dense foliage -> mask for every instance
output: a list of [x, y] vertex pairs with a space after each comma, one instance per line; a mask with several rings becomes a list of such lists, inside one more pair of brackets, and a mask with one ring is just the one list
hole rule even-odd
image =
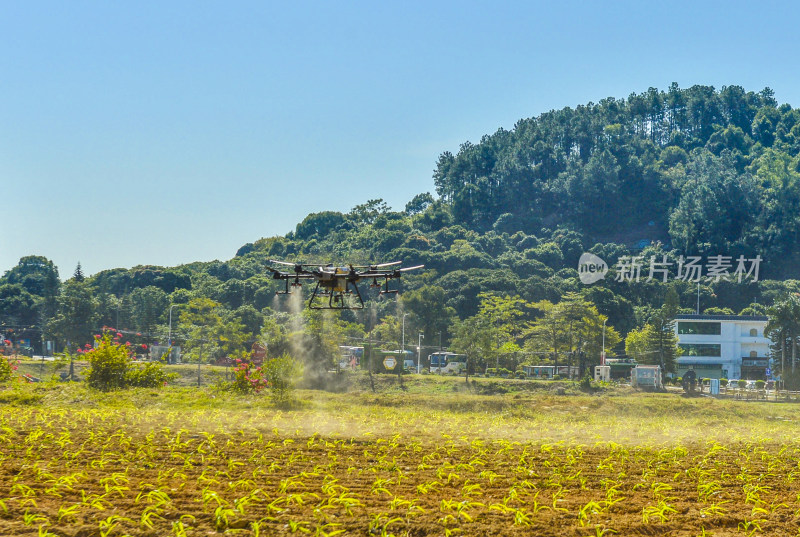
[[[97, 326], [116, 325], [137, 345], [165, 341], [168, 335], [183, 348], [185, 359], [201, 362], [243, 358], [255, 341], [265, 342], [272, 359], [288, 353], [303, 363], [307, 374], [336, 367], [338, 344], [376, 344], [388, 349], [420, 343], [424, 352], [451, 345], [480, 354], [485, 366], [513, 366], [505, 358], [513, 354], [515, 363], [582, 351], [597, 359], [601, 329], [614, 328], [616, 352], [624, 352], [622, 341], [633, 330], [632, 347], [648, 355], [657, 347], [659, 361], [671, 362], [671, 343], [663, 338], [670, 325], [663, 313], [669, 293], [677, 296], [673, 311], [693, 311], [698, 303], [705, 312], [760, 314], [800, 291], [794, 267], [800, 262], [800, 111], [778, 104], [769, 88], [753, 93], [737, 86], [680, 88], [674, 84], [666, 92], [653, 89], [621, 99], [607, 99], [530, 118], [439, 157], [432, 179], [437, 196], [421, 192], [398, 212], [379, 199], [357, 204], [349, 213], [326, 211], [310, 214], [287, 236], [263, 238], [242, 246], [232, 259], [168, 267], [145, 266], [106, 270], [88, 277], [79, 269], [63, 284], [53, 263], [40, 256], [26, 256], [0, 279], [0, 330], [17, 341], [28, 338], [38, 351], [45, 339], [72, 350], [90, 340]], [[402, 277], [399, 301], [369, 294], [365, 310], [330, 314], [302, 312], [302, 302], [275, 298], [279, 285], [263, 269], [269, 259], [363, 264], [394, 260], [425, 265], [425, 270]], [[675, 268], [681, 256], [763, 257], [759, 282], [704, 278], [699, 282], [676, 278]], [[616, 264], [630, 254], [673, 264], [669, 277], [620, 282]], [[584, 251], [600, 256], [611, 269], [604, 279], [590, 286], [579, 283], [577, 261]], [[783, 338], [784, 356], [796, 355], [797, 315], [778, 322], [770, 333]], [[545, 339], [547, 322], [554, 326], [566, 319], [572, 328]]]
[[87, 384], [92, 388], [104, 391], [108, 391], [132, 387], [159, 387], [164, 385], [169, 377], [159, 362], [151, 362], [142, 364], [136, 363], [129, 342], [121, 342], [122, 334], [111, 330], [106, 330], [101, 334], [95, 336], [95, 346], [87, 344], [85, 348], [78, 351], [88, 362], [90, 367], [86, 379]]

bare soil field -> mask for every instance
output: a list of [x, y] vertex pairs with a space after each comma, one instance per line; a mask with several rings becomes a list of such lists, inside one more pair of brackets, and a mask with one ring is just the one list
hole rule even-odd
[[0, 408], [0, 534], [41, 536], [286, 535], [543, 535], [560, 536], [637, 535], [797, 535], [800, 518], [800, 442], [795, 441], [798, 413], [793, 405], [768, 406], [736, 402], [683, 400], [679, 396], [634, 394], [614, 397], [496, 396], [445, 395], [411, 396], [401, 401], [394, 395], [302, 393], [305, 404], [290, 412], [271, 408], [263, 398], [222, 398], [212, 393], [184, 390], [167, 393], [140, 390], [97, 397], [74, 387], [56, 389], [34, 404], [5, 403]]

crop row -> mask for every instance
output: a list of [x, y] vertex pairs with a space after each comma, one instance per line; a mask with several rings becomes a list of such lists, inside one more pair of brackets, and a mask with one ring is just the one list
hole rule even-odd
[[[757, 438], [746, 441], [628, 445], [607, 441], [584, 443], [573, 441], [518, 441], [483, 437], [467, 430], [459, 437], [445, 433], [409, 436], [404, 433], [351, 436], [252, 427], [237, 428], [235, 423], [191, 420], [165, 411], [69, 410], [17, 409], [0, 413], [0, 519], [5, 535], [205, 535], [212, 531], [246, 535], [300, 534], [327, 535], [489, 535], [502, 534], [539, 535], [686, 534], [794, 535], [800, 515], [798, 488], [800, 443], [779, 443]], [[216, 418], [234, 420], [234, 415], [221, 413]]]

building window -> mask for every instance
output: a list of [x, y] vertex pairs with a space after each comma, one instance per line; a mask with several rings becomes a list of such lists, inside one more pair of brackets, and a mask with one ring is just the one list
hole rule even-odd
[[754, 350], [749, 352], [751, 353], [749, 354], [751, 358], [757, 358], [758, 356], [758, 352]]
[[681, 343], [679, 345], [682, 350], [682, 356], [715, 357], [721, 357], [721, 344], [693, 344]]
[[683, 321], [678, 321], [678, 333], [681, 334], [717, 335], [721, 335], [721, 323], [717, 322], [705, 322]]
[[757, 329], [753, 328], [751, 328], [749, 333], [750, 337], [756, 337], [758, 336], [758, 332]]

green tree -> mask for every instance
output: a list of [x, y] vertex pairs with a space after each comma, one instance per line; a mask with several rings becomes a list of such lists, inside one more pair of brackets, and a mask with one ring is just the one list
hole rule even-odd
[[238, 321], [243, 327], [244, 332], [250, 337], [253, 337], [257, 335], [263, 326], [264, 322], [264, 315], [252, 306], [248, 304], [246, 304], [229, 313], [230, 319]]
[[363, 204], [360, 204], [354, 207], [347, 216], [354, 224], [373, 224], [379, 215], [386, 214], [390, 209], [383, 199], [372, 199]]
[[11, 284], [17, 283], [23, 286], [30, 294], [45, 298], [49, 298], [55, 300], [59, 292], [60, 284], [58, 270], [55, 266], [52, 261], [42, 256], [27, 256], [21, 258], [16, 266], [5, 273], [2, 279]]
[[220, 310], [220, 304], [208, 298], [193, 298], [186, 306], [182, 307], [179, 317], [178, 330], [185, 338], [183, 345], [183, 351], [188, 360], [194, 362], [205, 362], [223, 357], [224, 353], [216, 335], [222, 322], [222, 318]]
[[424, 211], [434, 202], [434, 198], [430, 193], [426, 192], [427, 193], [418, 194], [409, 202], [405, 205], [405, 211], [407, 215], [411, 216], [422, 213]]
[[505, 367], [511, 370], [516, 369], [518, 353], [522, 350], [520, 345], [524, 326], [524, 320], [530, 311], [530, 304], [519, 296], [502, 296], [487, 292], [478, 294], [481, 301], [478, 316], [480, 326], [488, 327], [492, 331], [494, 344], [489, 348], [489, 356], [494, 356], [497, 367]]
[[627, 356], [633, 358], [640, 363], [652, 363], [652, 358], [646, 358], [649, 352], [647, 344], [649, 337], [648, 330], [652, 330], [652, 325], [645, 325], [643, 328], [630, 330], [625, 339], [625, 352]]
[[69, 280], [63, 285], [62, 290], [57, 299], [56, 313], [50, 320], [48, 324], [48, 332], [52, 334], [63, 344], [73, 350], [90, 341], [93, 333], [97, 329], [96, 322], [96, 303], [92, 292], [87, 283], [73, 280]]
[[[792, 293], [774, 304], [767, 311], [768, 321], [765, 331], [773, 341], [780, 344], [781, 362], [781, 374], [785, 379], [790, 370], [793, 375], [796, 369], [797, 351], [797, 339], [800, 334], [800, 297]], [[791, 348], [791, 360], [790, 369], [786, 369], [786, 346], [787, 340]]]
[[87, 351], [79, 350], [90, 365], [85, 379], [89, 387], [104, 391], [108, 391], [131, 387], [147, 387], [154, 388], [163, 386], [171, 377], [163, 369], [162, 364], [158, 363], [136, 364], [132, 362], [133, 354], [128, 344], [121, 342], [121, 334], [117, 333], [113, 340], [111, 332], [105, 330], [102, 335], [95, 335], [95, 346], [91, 347], [87, 344]]
[[476, 315], [461, 321], [456, 321], [453, 328], [453, 338], [450, 346], [453, 351], [466, 354], [468, 362], [468, 372], [473, 367], [477, 367], [479, 360], [483, 360], [484, 365], [488, 365], [491, 360], [495, 360], [496, 350], [496, 338], [492, 327], [488, 324], [487, 319]]
[[82, 282], [85, 280], [85, 276], [82, 269], [81, 264], [79, 261], [78, 263], [75, 270], [73, 275], [73, 279], [78, 282]]
[[403, 293], [400, 298], [403, 308], [409, 315], [406, 326], [407, 335], [411, 333], [422, 332], [427, 342], [435, 341], [441, 332], [444, 341], [448, 340], [448, 332], [455, 314], [455, 310], [447, 305], [447, 298], [442, 287], [430, 285], [426, 285], [421, 288]]
[[538, 355], [551, 357], [556, 365], [558, 363], [559, 354], [566, 349], [568, 339], [564, 321], [565, 317], [563, 305], [559, 303], [554, 303], [548, 300], [543, 300], [533, 303], [533, 307], [540, 311], [542, 315], [535, 319], [528, 328], [526, 346], [528, 350]]
[[493, 363], [494, 367], [505, 367], [511, 369], [516, 368], [524, 325], [523, 321], [531, 305], [519, 296], [504, 296], [484, 291], [478, 295], [480, 302], [479, 310], [476, 315], [456, 324], [457, 335], [453, 342], [453, 347], [483, 358], [487, 364]]
[[281, 356], [290, 352], [289, 331], [287, 325], [289, 321], [289, 315], [273, 313], [265, 317], [259, 336], [259, 341], [267, 347], [267, 356], [274, 357]]
[[380, 341], [379, 345], [388, 350], [393, 350], [398, 349], [402, 346], [403, 328], [401, 319], [394, 315], [388, 315], [381, 320], [373, 329], [370, 333], [370, 340], [375, 341]]
[[303, 221], [296, 226], [295, 237], [304, 240], [314, 237], [324, 237], [333, 231], [345, 221], [345, 217], [342, 213], [333, 211], [325, 211], [317, 213], [312, 213], [305, 217]]
[[33, 325], [36, 321], [36, 298], [32, 295], [20, 284], [14, 284], [4, 283], [0, 285], [0, 324], [15, 326], [26, 325]]
[[[123, 328], [127, 326], [127, 320], [129, 316], [126, 311], [125, 315], [121, 315], [122, 301], [112, 294], [102, 291], [95, 291], [95, 298], [97, 302], [96, 310], [97, 316], [97, 323], [101, 326], [105, 326]], [[120, 321], [126, 321], [121, 325]]]
[[751, 242], [755, 244], [764, 244], [765, 256], [768, 252], [774, 257], [793, 253], [794, 247], [800, 237], [800, 175], [796, 168], [796, 163], [790, 154], [770, 148], [757, 158], [750, 168], [759, 182], [761, 208], [758, 225], [753, 229]]
[[290, 343], [292, 350], [292, 354], [303, 366], [306, 379], [314, 386], [324, 386], [327, 373], [338, 365], [339, 347], [344, 344], [348, 336], [363, 337], [364, 333], [361, 327], [355, 327], [341, 318], [341, 310], [317, 310], [305, 309], [301, 315], [303, 320], [302, 330], [290, 332]]
[[681, 193], [679, 203], [669, 218], [669, 231], [675, 245], [685, 252], [727, 252], [730, 246], [740, 240], [747, 231], [752, 228], [758, 213], [758, 198], [756, 186], [751, 175], [739, 173], [730, 155], [726, 153], [719, 158], [706, 151], [694, 152]]
[[234, 318], [228, 320], [224, 320], [213, 327], [210, 335], [212, 340], [216, 342], [221, 357], [240, 358], [247, 358], [250, 348], [248, 344], [249, 336], [246, 332], [243, 324]]
[[535, 354], [551, 356], [555, 363], [568, 361], [569, 365], [588, 366], [599, 363], [603, 347], [610, 351], [621, 341], [621, 337], [615, 328], [608, 323], [608, 317], [599, 313], [596, 306], [577, 293], [569, 292], [564, 295], [561, 301], [555, 304], [545, 300], [532, 305], [543, 314], [530, 324], [526, 334], [529, 339], [525, 346]]
[[48, 258], [41, 256], [25, 256], [20, 259], [18, 264], [4, 274], [0, 281], [0, 285], [9, 284], [17, 284], [22, 286], [27, 293], [34, 297], [34, 302], [27, 311], [17, 310], [16, 315], [28, 319], [36, 319], [36, 323], [42, 331], [42, 335], [49, 338], [54, 336], [47, 331], [52, 317], [56, 314], [57, 300], [61, 290], [61, 284], [57, 267]]
[[131, 320], [138, 332], [149, 333], [154, 332], [156, 326], [163, 320], [169, 309], [169, 299], [166, 293], [160, 288], [153, 286], [149, 286], [135, 289], [129, 294], [131, 308]]
[[675, 327], [675, 318], [679, 308], [677, 292], [674, 287], [670, 287], [667, 292], [664, 304], [652, 317], [650, 321], [643, 330], [643, 337], [645, 342], [644, 349], [640, 356], [644, 363], [661, 365], [662, 373], [675, 372], [675, 361], [680, 353]]

